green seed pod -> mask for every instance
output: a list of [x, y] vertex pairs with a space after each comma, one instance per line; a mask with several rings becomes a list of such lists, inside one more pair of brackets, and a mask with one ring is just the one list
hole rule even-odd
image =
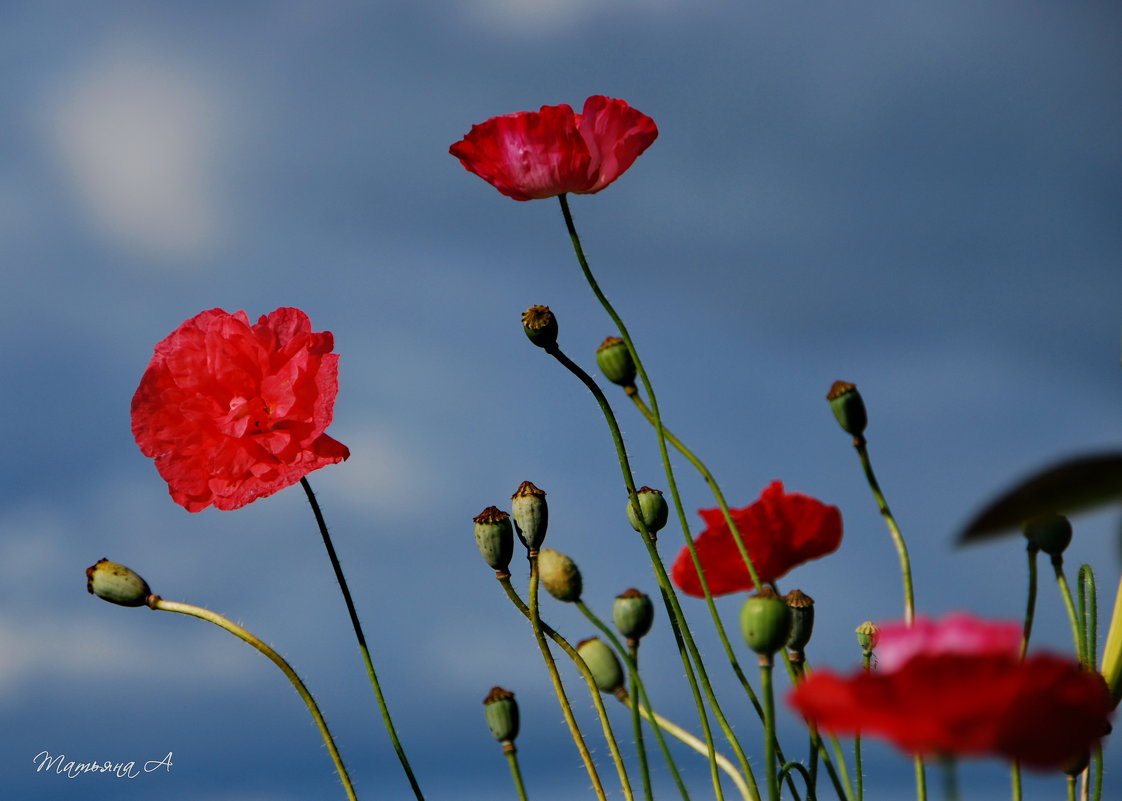
[[606, 378], [613, 383], [625, 387], [635, 386], [636, 368], [626, 344], [621, 338], [610, 336], [605, 339], [597, 349], [596, 358], [599, 367]]
[[547, 306], [535, 305], [527, 309], [521, 317], [524, 331], [529, 339], [534, 345], [546, 349], [552, 348], [556, 345], [558, 334], [558, 324], [556, 318]]
[[615, 598], [612, 612], [615, 625], [622, 635], [632, 642], [638, 641], [650, 631], [654, 617], [654, 607], [649, 597], [636, 589], [631, 588]]
[[862, 436], [867, 424], [867, 412], [862, 398], [855, 385], [841, 381], [835, 381], [826, 397], [841, 428], [852, 436], [857, 437]]
[[791, 611], [792, 620], [789, 638], [786, 644], [789, 650], [800, 654], [804, 651], [812, 636], [814, 620], [814, 600], [799, 590], [795, 589], [788, 592], [784, 597], [784, 601]]
[[[644, 486], [637, 491], [637, 498], [643, 519], [649, 532], [653, 536], [666, 525], [668, 517], [668, 505], [661, 491]], [[629, 497], [626, 510], [628, 519], [634, 530], [640, 531], [640, 526], [633, 506]]]
[[473, 519], [476, 544], [486, 563], [496, 571], [506, 573], [513, 554], [514, 533], [509, 514], [500, 510], [496, 507], [489, 506]]
[[488, 727], [495, 738], [502, 743], [512, 742], [517, 736], [519, 731], [519, 709], [513, 693], [497, 686], [492, 689], [484, 700], [485, 716]]
[[857, 641], [864, 655], [871, 656], [876, 647], [879, 640], [879, 629], [870, 621], [865, 621], [856, 628]]
[[518, 536], [528, 550], [535, 551], [539, 548], [546, 534], [548, 519], [548, 510], [545, 498], [546, 493], [528, 481], [523, 481], [512, 497], [512, 515]]
[[143, 606], [151, 592], [149, 586], [144, 579], [127, 567], [104, 558], [86, 569], [87, 591], [106, 601], [123, 606], [134, 607]]
[[762, 591], [748, 598], [742, 608], [740, 617], [741, 631], [745, 641], [751, 649], [762, 656], [770, 656], [782, 648], [788, 641], [791, 625], [791, 611], [785, 602], [766, 586]]
[[598, 688], [604, 693], [613, 694], [617, 693], [624, 687], [624, 675], [620, 663], [613, 650], [606, 644], [598, 638], [593, 637], [580, 642], [577, 646], [577, 651], [588, 667]]
[[1072, 539], [1072, 527], [1069, 520], [1064, 516], [1057, 514], [1047, 514], [1026, 521], [1023, 525], [1022, 530], [1029, 543], [1050, 556], [1056, 557], [1062, 555]]
[[542, 549], [538, 556], [538, 570], [540, 582], [553, 597], [562, 602], [574, 602], [579, 600], [582, 592], [582, 577], [576, 564], [567, 556], [557, 551], [550, 549]]

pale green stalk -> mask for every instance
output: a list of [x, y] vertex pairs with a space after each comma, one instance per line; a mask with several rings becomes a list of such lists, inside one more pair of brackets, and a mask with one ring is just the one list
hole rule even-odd
[[504, 743], [503, 750], [506, 757], [512, 774], [512, 778], [520, 801], [527, 801], [527, 798], [521, 773], [516, 754], [516, 749], [513, 743]]
[[330, 754], [348, 799], [352, 801], [356, 801], [357, 797], [339, 753], [325, 721], [315, 701], [303, 682], [287, 662], [276, 651], [249, 632], [226, 618], [209, 610], [186, 603], [167, 601], [156, 595], [150, 595], [147, 600], [147, 605], [154, 610], [179, 613], [203, 619], [227, 631], [252, 646], [264, 655], [280, 669], [289, 680], [307, 706]]

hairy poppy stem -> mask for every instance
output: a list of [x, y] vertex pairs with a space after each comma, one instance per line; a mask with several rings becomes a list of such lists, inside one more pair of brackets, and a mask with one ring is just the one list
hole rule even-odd
[[330, 754], [349, 801], [357, 801], [357, 797], [339, 753], [327, 725], [314, 699], [298, 675], [287, 662], [274, 650], [251, 633], [224, 617], [207, 609], [184, 603], [167, 601], [156, 595], [150, 595], [147, 600], [147, 605], [153, 610], [179, 613], [203, 619], [227, 631], [258, 650], [277, 666], [289, 680], [307, 706]]
[[[697, 683], [703, 688], [706, 698], [737, 757], [744, 775], [751, 775], [750, 765], [715, 696], [701, 657], [677, 597], [658, 552], [654, 539], [642, 518], [636, 487], [618, 424], [609, 403], [596, 383], [555, 346], [547, 351], [560, 361], [590, 389], [600, 406], [611, 430], [632, 507], [639, 524], [640, 534], [652, 563], [685, 668], [695, 699], [706, 740], [710, 747], [711, 775], [718, 801], [723, 800], [708, 720], [697, 692]], [[565, 194], [560, 194], [559, 200], [576, 257], [588, 284], [617, 328], [631, 356], [651, 403], [663, 466], [680, 525], [687, 540], [691, 537], [667, 450], [666, 439], [655, 394], [625, 324], [601, 290], [587, 263]]]
[[638, 640], [625, 647], [613, 631], [587, 605], [584, 601], [578, 599], [575, 604], [581, 613], [600, 631], [604, 634], [615, 649], [622, 657], [627, 665], [633, 691], [638, 695], [646, 714], [641, 712], [638, 704], [629, 704], [633, 715], [633, 726], [636, 732], [636, 743], [644, 779], [644, 789], [648, 794], [651, 792], [648, 767], [639, 719], [640, 714], [651, 721], [668, 766], [684, 799], [689, 799], [676, 765], [667, 747], [659, 726], [654, 717], [654, 713], [639, 674], [638, 665]]
[[[586, 682], [611, 752], [619, 772], [625, 795], [630, 798], [631, 792], [625, 769], [595, 680], [583, 659], [568, 641], [543, 621], [538, 616], [535, 636], [540, 633], [552, 639], [571, 659]], [[511, 583], [509, 574], [496, 573], [496, 577], [513, 604], [533, 624], [533, 616], [536, 612], [522, 600]], [[583, 759], [588, 754], [574, 717], [570, 729]], [[586, 764], [598, 793], [602, 797], [603, 790], [589, 755]], [[531, 600], [534, 599], [537, 560], [535, 556], [531, 562]], [[539, 643], [539, 648], [543, 650], [543, 659], [548, 655], [546, 664], [557, 670], [543, 638]], [[566, 698], [562, 708], [568, 722], [571, 711]], [[565, 694], [558, 677], [555, 687], [560, 699]]]
[[516, 750], [511, 743], [511, 748], [504, 750], [512, 775], [519, 801], [528, 801], [517, 757]]
[[393, 724], [388, 707], [375, 671], [363, 631], [347, 583], [330, 537], [326, 523], [315, 495], [306, 477], [301, 477], [300, 482], [304, 489], [318, 526], [330, 561], [341, 590], [366, 668], [369, 680], [374, 691], [384, 724], [396, 753], [416, 798], [420, 801], [424, 801], [424, 797], [403, 749]]

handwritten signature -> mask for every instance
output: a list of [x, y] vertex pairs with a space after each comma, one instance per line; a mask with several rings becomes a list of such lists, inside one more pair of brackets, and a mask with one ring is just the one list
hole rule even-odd
[[135, 761], [115, 762], [108, 760], [102, 761], [78, 762], [74, 760], [68, 760], [64, 754], [52, 756], [47, 750], [43, 750], [32, 759], [36, 766], [36, 772], [54, 772], [72, 779], [87, 773], [108, 773], [120, 778], [134, 779], [145, 773], [151, 773], [163, 768], [170, 773], [173, 764], [171, 751], [163, 759], [145, 761], [139, 770]]

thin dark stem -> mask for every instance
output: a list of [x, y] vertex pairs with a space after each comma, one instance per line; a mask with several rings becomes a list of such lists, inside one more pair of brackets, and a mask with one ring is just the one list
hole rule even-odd
[[312, 488], [306, 478], [301, 478], [301, 484], [305, 492], [321, 534], [330, 561], [341, 590], [363, 659], [371, 685], [375, 694], [384, 724], [396, 753], [416, 798], [420, 801], [424, 801], [423, 795], [398, 737], [383, 693], [379, 683], [356, 609], [328, 530], [324, 517]]

